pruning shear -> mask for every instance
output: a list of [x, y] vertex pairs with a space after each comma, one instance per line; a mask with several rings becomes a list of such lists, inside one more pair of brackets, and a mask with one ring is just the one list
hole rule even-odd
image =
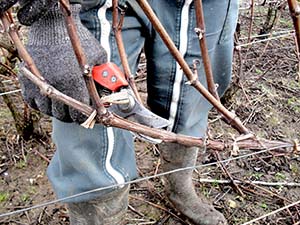
[[[170, 124], [169, 121], [155, 114], [145, 107], [137, 100], [126, 79], [125, 76], [119, 67], [115, 64], [111, 62], [106, 63], [93, 67], [92, 72], [93, 79], [100, 85], [100, 94], [102, 103], [108, 108], [108, 110], [122, 117], [135, 122], [148, 126], [152, 128], [162, 128], [166, 127]], [[152, 142], [156, 142], [157, 140], [149, 137], [141, 136]]]

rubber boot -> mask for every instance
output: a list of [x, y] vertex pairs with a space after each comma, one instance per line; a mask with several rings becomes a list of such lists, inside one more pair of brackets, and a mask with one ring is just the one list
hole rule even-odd
[[85, 202], [73, 203], [69, 203], [68, 206], [70, 217], [70, 224], [73, 225], [120, 225], [124, 224], [124, 218], [128, 206], [128, 202], [129, 184], [124, 187], [107, 194], [100, 198], [95, 199]]
[[[205, 203], [205, 198], [196, 194], [192, 180], [192, 176], [193, 170], [186, 170], [182, 171], [163, 176], [163, 181], [165, 188], [165, 192], [167, 196], [170, 201], [178, 211], [190, 219], [194, 224], [201, 225], [223, 225], [227, 224], [225, 217], [219, 212], [210, 204]], [[161, 167], [164, 172], [180, 168], [195, 166], [197, 160], [198, 148], [194, 147], [186, 147], [182, 145], [174, 143], [163, 143], [159, 145], [159, 149], [161, 154]]]

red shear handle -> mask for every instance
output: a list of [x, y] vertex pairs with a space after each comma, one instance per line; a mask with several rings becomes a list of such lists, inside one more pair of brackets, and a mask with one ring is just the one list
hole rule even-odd
[[98, 66], [94, 66], [92, 70], [92, 75], [94, 80], [102, 86], [114, 92], [118, 91], [121, 87], [127, 87], [128, 83], [123, 73], [117, 65], [113, 63], [109, 62]]

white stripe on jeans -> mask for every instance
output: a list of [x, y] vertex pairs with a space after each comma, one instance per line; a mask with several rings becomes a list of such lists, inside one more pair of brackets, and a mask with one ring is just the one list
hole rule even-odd
[[101, 31], [100, 42], [103, 47], [106, 50], [107, 54], [107, 58], [109, 62], [111, 58], [111, 51], [110, 47], [109, 38], [111, 30], [111, 25], [109, 21], [107, 20], [106, 16], [106, 12], [108, 8], [112, 7], [112, 0], [107, 0], [105, 4], [98, 10], [98, 16], [100, 23], [101, 27]]
[[[109, 40], [109, 38], [111, 30], [111, 25], [109, 21], [108, 21], [106, 17], [106, 13], [108, 8], [112, 7], [112, 0], [107, 0], [105, 4], [98, 10], [98, 16], [101, 26], [101, 33], [100, 42], [103, 47], [106, 50], [107, 54], [107, 58], [109, 62], [111, 59], [111, 50]], [[113, 167], [111, 163], [115, 142], [115, 138], [112, 126], [107, 128], [107, 132], [108, 140], [107, 139], [108, 146], [107, 153], [105, 161], [105, 167], [107, 171], [115, 180], [118, 184], [121, 184], [125, 182], [124, 176], [114, 168]]]
[[[181, 85], [183, 78], [183, 72], [179, 64], [177, 63], [176, 62], [175, 82], [174, 80], [172, 99], [170, 107], [169, 120], [170, 124], [167, 129], [167, 130], [171, 131], [172, 130], [174, 126], [175, 120], [178, 110], [178, 105], [180, 94], [181, 89]], [[186, 55], [188, 43], [188, 35], [189, 15], [189, 11], [192, 0], [185, 0], [185, 2], [181, 12], [181, 16], [180, 35], [180, 39], [179, 50], [182, 56]]]
[[107, 127], [108, 142], [108, 146], [107, 157], [105, 162], [105, 166], [106, 168], [108, 173], [115, 179], [118, 184], [122, 184], [126, 181], [125, 180], [122, 174], [112, 167], [111, 160], [114, 147], [115, 141], [115, 139], [113, 129], [112, 127]]

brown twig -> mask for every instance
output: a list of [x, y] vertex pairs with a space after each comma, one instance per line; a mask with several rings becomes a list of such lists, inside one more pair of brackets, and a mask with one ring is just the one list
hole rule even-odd
[[253, 26], [254, 10], [254, 5], [255, 7], [254, 0], [251, 0], [251, 9], [250, 22], [248, 34], [248, 43], [250, 43], [251, 39], [252, 30]]
[[239, 187], [239, 186], [235, 181], [235, 180], [227, 169], [224, 164], [220, 162], [221, 160], [220, 154], [218, 152], [214, 152], [215, 155], [217, 159], [219, 166], [220, 164], [221, 169], [226, 176], [230, 179], [232, 185], [236, 190], [242, 197], [245, 197], [245, 195]]
[[9, 66], [2, 62], [0, 62], [0, 65], [4, 67], [10, 74], [14, 76], [15, 79], [17, 77], [17, 75]]
[[[242, 179], [239, 180], [242, 182], [248, 184], [254, 187], [255, 188], [260, 190], [266, 193], [269, 197], [273, 198], [274, 196], [280, 199], [289, 203], [293, 203], [291, 201], [284, 197], [279, 195], [278, 194], [271, 191], [265, 188], [260, 186], [260, 185], [271, 186], [276, 183], [270, 183], [264, 182], [266, 183], [260, 182], [250, 181], [246, 181]], [[285, 186], [294, 187], [292, 186], [297, 186], [296, 183], [286, 183], [282, 182], [282, 185]]]
[[41, 153], [36, 149], [34, 149], [35, 154], [39, 155], [42, 159], [43, 159], [49, 164], [50, 163], [50, 159], [49, 159], [44, 155]]
[[183, 223], [181, 224], [186, 224], [186, 222], [184, 221], [179, 217], [175, 214], [173, 213], [169, 210], [164, 207], [151, 202], [141, 198], [131, 195], [129, 195], [130, 198], [144, 202], [161, 210], [162, 210], [171, 215], [177, 219]]
[[[158, 192], [155, 191], [155, 187], [150, 180], [147, 180], [146, 182], [147, 184], [149, 193], [151, 193], [151, 195], [155, 197], [157, 196], [162, 200], [164, 199], [162, 195]], [[137, 167], [138, 172], [141, 177], [145, 177], [145, 174], [138, 168]]]
[[290, 210], [289, 209], [288, 207], [286, 210], [289, 215], [291, 218], [293, 222], [294, 225], [296, 222]]
[[[263, 187], [262, 187], [258, 185], [273, 186], [280, 186], [278, 185], [289, 186], [299, 186], [299, 183], [295, 183], [291, 182], [292, 183], [284, 182], [278, 182], [277, 185], [276, 184], [276, 183], [269, 182], [255, 181], [247, 181], [243, 179], [238, 180], [243, 183], [245, 183], [253, 186], [254, 188], [259, 189], [268, 194], [264, 197], [269, 197], [271, 198], [275, 196], [276, 197], [281, 200], [290, 204], [292, 203], [292, 201], [286, 198]], [[295, 205], [295, 208], [298, 214], [299, 214], [298, 208]], [[254, 194], [257, 194], [258, 192], [253, 191]], [[289, 211], [288, 207], [286, 210]], [[246, 187], [240, 186], [244, 188]]]
[[144, 215], [138, 211], [132, 206], [129, 204], [128, 207], [131, 211], [135, 213], [141, 217], [145, 217], [145, 215]]
[[[263, 50], [259, 56], [260, 57], [257, 57], [256, 63], [254, 63], [250, 69], [245, 73], [244, 78], [248, 79], [247, 78], [252, 71], [257, 65], [258, 63], [262, 61], [263, 60], [261, 60], [264, 55], [266, 51], [269, 46], [270, 42], [270, 40], [267, 40], [267, 41], [263, 49]], [[256, 84], [256, 81], [255, 82]]]
[[298, 1], [294, 0], [287, 0], [289, 7], [290, 13], [293, 20], [294, 26], [296, 33], [296, 37], [298, 49], [298, 52], [300, 52], [300, 16], [300, 9]]
[[205, 73], [206, 74], [207, 86], [210, 93], [219, 101], [220, 101], [217, 91], [213, 76], [212, 68], [210, 60], [206, 42], [205, 31], [205, 27], [203, 9], [202, 0], [195, 0], [194, 3], [195, 4], [196, 18], [197, 28], [195, 28], [195, 32], [197, 33], [202, 56]]
[[153, 25], [153, 26], [159, 34], [162, 39], [173, 56], [181, 67], [183, 71], [187, 77], [191, 85], [201, 93], [220, 113], [222, 113], [232, 126], [236, 128], [239, 132], [245, 134], [250, 132], [242, 123], [237, 117], [236, 115], [228, 111], [205, 87], [200, 83], [198, 79], [196, 79], [192, 71], [187, 63], [184, 59], [175, 45], [167, 32], [164, 28], [159, 20], [146, 0], [137, 0], [138, 3], [141, 7], [150, 21]]
[[299, 47], [297, 42], [297, 38], [295, 34], [294, 37], [296, 48], [295, 52], [298, 60], [298, 69], [297, 73], [298, 77], [298, 80], [300, 80], [300, 56]]
[[121, 11], [121, 17], [119, 21], [119, 17], [118, 8], [119, 10], [118, 4], [118, 0], [113, 0], [113, 28], [118, 49], [120, 58], [125, 75], [127, 80], [128, 80], [129, 84], [135, 95], [138, 101], [142, 104], [142, 101], [137, 89], [134, 79], [134, 77], [130, 70], [130, 67], [128, 62], [126, 53], [124, 45], [122, 38], [121, 28], [122, 28], [124, 17], [124, 10]]
[[6, 50], [10, 55], [10, 56], [7, 57], [11, 59], [18, 58], [18, 54], [17, 50], [10, 40], [8, 35], [3, 33], [2, 31], [4, 30], [2, 24], [0, 24], [0, 30], [1, 28], [0, 34], [1, 32], [0, 39], [0, 48], [2, 48]]
[[246, 187], [242, 185], [241, 186], [241, 187], [244, 191], [255, 195], [256, 196], [260, 196], [264, 198], [266, 198], [272, 200], [273, 198], [274, 197], [269, 195], [271, 194], [267, 194], [259, 192], [256, 190], [252, 189], [248, 187]]
[[155, 172], [154, 170], [154, 174], [155, 176], [158, 172], [158, 170], [161, 164], [161, 160], [159, 157], [156, 164]]
[[[238, 71], [238, 75], [236, 76], [236, 80], [234, 83], [233, 90], [234, 88], [234, 93], [236, 92], [238, 88], [240, 88], [248, 103], [249, 104], [251, 105], [251, 102], [247, 95], [244, 87], [243, 82], [242, 82], [245, 76], [243, 72], [244, 68], [244, 64], [246, 57], [247, 59], [248, 52], [248, 48], [247, 50], [244, 57], [241, 53], [241, 50], [242, 52], [240, 45], [238, 35], [236, 32], [234, 38], [236, 46], [235, 48], [238, 55], [238, 56], [240, 63], [239, 69]], [[243, 124], [246, 124], [244, 120]]]
[[17, 32], [17, 28], [15, 24], [10, 19], [9, 13], [5, 13], [0, 16], [4, 27], [4, 30], [9, 34], [15, 45], [18, 51], [19, 56], [25, 61], [27, 66], [30, 70], [31, 72], [37, 76], [42, 80], [44, 80], [44, 79], [37, 68], [33, 61], [33, 60], [29, 54], [26, 50], [22, 42], [19, 37], [18, 33]]
[[96, 108], [97, 112], [99, 115], [103, 115], [107, 113], [107, 111], [103, 104], [101, 102], [93, 79], [91, 74], [91, 70], [90, 66], [89, 66], [83, 49], [81, 45], [79, 37], [77, 33], [77, 29], [73, 18], [71, 14], [69, 2], [65, 0], [59, 0], [64, 15], [66, 27], [76, 56], [78, 62], [82, 70], [87, 87], [93, 103]]

